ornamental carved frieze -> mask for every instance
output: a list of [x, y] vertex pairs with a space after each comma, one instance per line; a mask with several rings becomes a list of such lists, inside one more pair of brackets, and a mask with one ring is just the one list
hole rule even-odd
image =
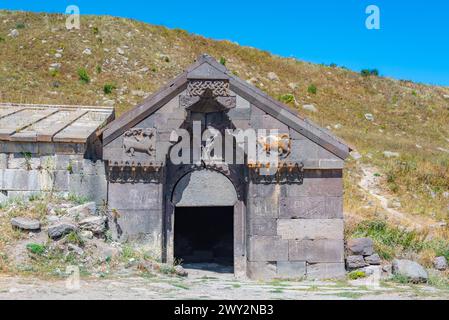
[[132, 157], [134, 156], [136, 152], [145, 153], [152, 156], [156, 146], [156, 129], [152, 128], [135, 128], [125, 131], [123, 141], [123, 146], [125, 153]]
[[231, 95], [229, 80], [204, 80], [192, 79], [188, 81], [186, 94], [180, 96], [180, 107], [187, 109], [198, 109], [202, 112], [214, 109], [222, 110], [234, 108], [236, 105], [236, 97]]
[[281, 162], [276, 166], [270, 166], [266, 164], [257, 163], [253, 164], [248, 164], [249, 174], [250, 180], [254, 183], [269, 184], [273, 183], [280, 184], [294, 183], [295, 184], [303, 184], [304, 176], [304, 167], [303, 163], [293, 162]]
[[117, 161], [109, 161], [108, 166], [108, 181], [115, 183], [134, 183], [141, 182], [145, 183], [154, 182], [160, 182], [162, 178], [163, 168], [163, 164], [159, 162], [151, 162]]
[[189, 96], [198, 97], [210, 96], [215, 97], [230, 97], [229, 81], [221, 80], [190, 80], [187, 89], [187, 93]]

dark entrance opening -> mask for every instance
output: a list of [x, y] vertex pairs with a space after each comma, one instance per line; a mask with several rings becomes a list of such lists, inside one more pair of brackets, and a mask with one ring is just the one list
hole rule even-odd
[[233, 267], [234, 254], [233, 250], [234, 246], [233, 241], [233, 207], [176, 207], [175, 212], [174, 235], [174, 255], [176, 259], [181, 260], [183, 264], [216, 264]]

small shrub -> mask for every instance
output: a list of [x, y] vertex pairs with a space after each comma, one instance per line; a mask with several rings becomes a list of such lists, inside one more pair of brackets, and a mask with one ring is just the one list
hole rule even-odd
[[0, 37], [0, 42], [4, 42], [5, 40], [5, 38], [1, 36]]
[[33, 243], [28, 243], [26, 247], [28, 251], [34, 254], [38, 255], [42, 255], [45, 251], [45, 249], [46, 249], [44, 245]]
[[94, 35], [100, 34], [99, 33], [99, 28], [95, 26], [95, 27], [92, 28], [92, 31]]
[[379, 73], [378, 69], [362, 69], [361, 71], [361, 75], [365, 77], [372, 76], [379, 76]]
[[294, 95], [290, 94], [286, 94], [279, 96], [279, 100], [282, 102], [287, 104], [292, 103], [296, 100], [295, 99]]
[[116, 86], [113, 84], [108, 83], [103, 86], [103, 92], [106, 94], [111, 94], [114, 89], [116, 89]]
[[308, 89], [308, 93], [312, 94], [316, 94], [317, 93], [317, 89], [316, 85], [312, 84], [310, 85], [309, 85]]
[[90, 201], [89, 197], [77, 195], [73, 193], [70, 193], [67, 198], [67, 200], [80, 205], [86, 203]]
[[84, 242], [78, 234], [77, 232], [73, 231], [72, 230], [65, 238], [66, 242], [79, 246], [83, 246], [84, 244]]
[[355, 280], [360, 278], [364, 278], [366, 277], [366, 273], [363, 271], [359, 270], [356, 270], [352, 271], [348, 274], [348, 278], [351, 280]]
[[337, 66], [337, 64], [335, 63], [331, 63], [329, 66], [329, 67], [334, 68], [338, 67]]
[[73, 174], [73, 166], [71, 162], [69, 162], [69, 164], [67, 166], [67, 171], [70, 173], [68, 174]]
[[84, 83], [86, 83], [86, 84], [90, 82], [90, 78], [88, 74], [86, 69], [82, 68], [79, 68], [78, 71], [79, 80]]
[[17, 23], [16, 25], [16, 29], [24, 29], [26, 27], [24, 23]]
[[98, 65], [96, 68], [96, 71], [98, 74], [102, 72], [102, 67]]
[[226, 58], [222, 57], [221, 56], [219, 61], [221, 65], [222, 64], [224, 67], [226, 64]]

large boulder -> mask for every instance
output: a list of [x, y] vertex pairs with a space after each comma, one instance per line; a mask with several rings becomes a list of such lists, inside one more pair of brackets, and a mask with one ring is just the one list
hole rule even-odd
[[393, 261], [392, 268], [393, 274], [407, 277], [410, 282], [415, 283], [423, 283], [427, 282], [428, 278], [428, 274], [426, 270], [418, 263], [410, 260], [400, 259], [396, 259]]
[[79, 225], [82, 230], [91, 231], [94, 235], [99, 235], [103, 234], [106, 230], [106, 217], [102, 216], [93, 216], [84, 219], [79, 222]]
[[48, 229], [48, 235], [51, 239], [56, 240], [69, 233], [77, 230], [77, 226], [69, 222], [62, 221], [49, 226]]
[[95, 215], [96, 211], [96, 203], [94, 202], [89, 202], [84, 204], [67, 209], [67, 214], [66, 216], [76, 221], [79, 221], [91, 216]]
[[351, 255], [353, 256], [348, 256], [346, 259], [347, 268], [350, 270], [362, 268], [368, 265], [365, 261], [363, 256], [359, 255]]
[[379, 255], [377, 254], [372, 254], [374, 255], [366, 256], [365, 259], [366, 263], [370, 265], [380, 265], [381, 263], [381, 259]]
[[347, 244], [347, 248], [352, 255], [356, 255], [371, 256], [374, 252], [373, 247], [373, 243], [372, 239], [368, 238], [356, 238], [348, 240]]
[[38, 220], [22, 217], [11, 218], [11, 225], [16, 228], [24, 230], [32, 231], [36, 231], [40, 229], [40, 223]]
[[443, 256], [438, 256], [440, 257], [436, 257], [433, 262], [434, 268], [440, 271], [443, 271], [447, 269], [448, 268], [448, 264], [447, 259]]

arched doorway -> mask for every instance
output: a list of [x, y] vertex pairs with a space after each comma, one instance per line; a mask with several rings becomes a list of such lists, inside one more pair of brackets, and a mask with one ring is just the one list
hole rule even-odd
[[232, 182], [223, 174], [217, 171], [208, 169], [201, 169], [188, 172], [178, 180], [173, 189], [169, 208], [171, 216], [171, 231], [167, 230], [168, 247], [172, 249], [167, 251], [168, 259], [181, 259], [183, 264], [208, 266], [208, 264], [229, 265], [237, 276], [246, 273], [246, 264], [242, 266], [242, 261], [246, 259], [244, 245], [244, 209], [243, 202], [239, 200], [236, 190]]

